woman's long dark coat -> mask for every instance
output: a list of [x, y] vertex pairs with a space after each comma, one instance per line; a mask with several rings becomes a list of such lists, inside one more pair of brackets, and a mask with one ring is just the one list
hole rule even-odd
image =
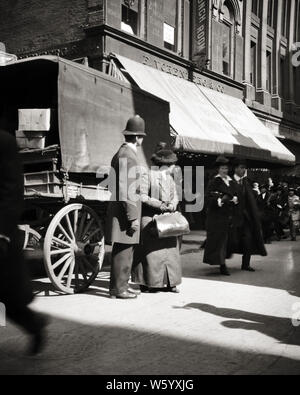
[[[233, 208], [234, 204], [230, 201], [235, 196], [234, 191], [235, 193], [231, 180], [228, 187], [221, 177], [215, 177], [209, 183], [206, 194], [207, 210], [207, 218], [206, 223], [207, 237], [204, 255], [204, 263], [212, 265], [222, 265], [225, 263], [222, 257], [223, 253], [221, 251], [224, 247], [224, 241], [226, 244], [226, 251], [228, 245], [227, 241], [232, 228], [233, 214]], [[224, 197], [226, 194], [228, 197], [228, 201], [220, 208], [218, 204], [218, 199]], [[227, 252], [226, 255], [227, 259], [230, 255]]]
[[142, 190], [141, 199], [143, 203], [142, 207], [141, 244], [136, 248], [132, 273], [132, 281], [137, 284], [147, 286], [150, 288], [162, 288], [167, 285], [174, 287], [180, 284], [182, 280], [182, 272], [179, 247], [178, 238], [174, 237], [159, 239], [157, 235], [153, 232], [153, 216], [161, 214], [160, 208], [162, 203], [171, 203], [176, 210], [179, 202], [175, 183], [171, 175], [167, 175], [167, 179], [162, 180], [160, 171], [150, 171], [148, 175], [144, 175], [141, 188]]
[[6, 256], [0, 255], [0, 301], [6, 305], [22, 308], [28, 304], [33, 300], [33, 295], [29, 276], [22, 255], [22, 245], [17, 227], [22, 213], [23, 205], [23, 177], [19, 158], [17, 152], [17, 148], [15, 140], [12, 136], [7, 133], [0, 130], [0, 234], [10, 238], [9, 250]]

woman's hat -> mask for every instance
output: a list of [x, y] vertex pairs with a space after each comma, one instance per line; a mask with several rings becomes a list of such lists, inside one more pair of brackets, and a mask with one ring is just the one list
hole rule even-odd
[[230, 160], [226, 158], [226, 157], [222, 155], [218, 157], [217, 158], [215, 162], [215, 166], [218, 167], [226, 165], [229, 165]]
[[157, 152], [151, 158], [154, 163], [164, 165], [169, 165], [176, 164], [178, 160], [178, 158], [176, 154], [171, 150], [167, 150], [165, 149]]

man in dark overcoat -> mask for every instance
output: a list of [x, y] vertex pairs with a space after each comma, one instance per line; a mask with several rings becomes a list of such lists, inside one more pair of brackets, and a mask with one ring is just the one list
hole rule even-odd
[[264, 243], [262, 228], [256, 201], [251, 185], [247, 177], [247, 166], [246, 161], [237, 158], [233, 163], [233, 167], [234, 171], [233, 180], [234, 185], [238, 199], [238, 204], [234, 207], [233, 216], [233, 237], [231, 241], [230, 253], [243, 254], [242, 263], [242, 270], [252, 272], [256, 271], [250, 266], [251, 256], [256, 255], [266, 256], [267, 254]]
[[18, 229], [18, 225], [23, 209], [23, 180], [22, 171], [15, 138], [6, 131], [1, 130], [1, 125], [3, 128], [3, 120], [0, 118], [0, 302], [5, 306], [7, 317], [31, 335], [32, 341], [30, 352], [34, 354], [40, 352], [44, 341], [44, 329], [48, 320], [43, 316], [34, 312], [28, 306], [33, 300], [33, 294], [30, 281], [23, 258], [21, 237]]
[[274, 230], [272, 221], [273, 215], [273, 211], [270, 203], [271, 197], [271, 195], [266, 185], [262, 185], [260, 189], [260, 194], [257, 198], [257, 204], [259, 212], [259, 214], [262, 226], [264, 241], [267, 244], [271, 244], [271, 238]]
[[[127, 299], [135, 299], [140, 292], [129, 287], [129, 282], [133, 261], [133, 255], [135, 246], [139, 244], [140, 240], [141, 210], [141, 202], [138, 196], [138, 174], [137, 170], [139, 166], [137, 154], [137, 149], [142, 145], [143, 139], [146, 135], [145, 130], [145, 121], [139, 116], [135, 116], [128, 121], [125, 131], [123, 133], [125, 137], [125, 142], [121, 147], [112, 160], [110, 179], [115, 179], [115, 189], [112, 193], [112, 197], [108, 207], [106, 235], [108, 243], [113, 244], [112, 256], [110, 290], [110, 294], [112, 298]], [[137, 188], [134, 192], [135, 184]]]

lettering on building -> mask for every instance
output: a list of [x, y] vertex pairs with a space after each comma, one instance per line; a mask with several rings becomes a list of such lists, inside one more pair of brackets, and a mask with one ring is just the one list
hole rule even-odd
[[[153, 59], [147, 55], [143, 55], [143, 64], [154, 68], [158, 70], [189, 81], [189, 74], [187, 70], [165, 62], [163, 60]], [[224, 85], [217, 83], [214, 81], [201, 76], [198, 74], [193, 74], [193, 82], [198, 85], [223, 93], [225, 93], [225, 89]]]
[[193, 43], [193, 62], [200, 68], [205, 67], [207, 59], [207, 39], [208, 17], [208, 5], [206, 0], [195, 0], [194, 3], [194, 13], [193, 32], [194, 38]]

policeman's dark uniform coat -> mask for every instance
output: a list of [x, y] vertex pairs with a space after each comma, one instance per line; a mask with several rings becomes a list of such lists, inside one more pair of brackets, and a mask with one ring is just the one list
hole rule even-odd
[[[207, 238], [206, 242], [203, 262], [210, 265], [225, 265], [225, 260], [230, 257], [228, 250], [228, 239], [232, 230], [233, 212], [234, 203], [230, 202], [235, 195], [235, 191], [232, 184], [232, 181], [229, 182], [229, 186], [225, 183], [221, 177], [217, 176], [211, 180], [208, 186], [206, 194], [207, 210], [207, 218], [206, 222]], [[226, 202], [220, 207], [217, 201], [225, 196], [228, 197]]]
[[138, 168], [139, 164], [137, 154], [130, 144], [124, 143], [111, 161], [112, 172], [116, 177], [116, 190], [112, 192], [112, 197], [108, 207], [106, 230], [106, 236], [107, 242], [113, 245], [110, 290], [111, 296], [124, 294], [128, 289], [128, 282], [130, 277], [133, 260], [134, 247], [140, 242], [140, 226], [134, 234], [130, 234], [131, 223], [136, 220], [141, 221], [141, 204], [140, 199], [132, 199], [128, 192], [131, 185], [138, 180], [131, 177], [130, 171], [134, 168]]

